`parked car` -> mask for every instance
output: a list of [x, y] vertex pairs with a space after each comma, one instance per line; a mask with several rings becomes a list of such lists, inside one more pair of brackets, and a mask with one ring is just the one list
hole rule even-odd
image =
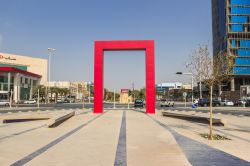
[[242, 106], [247, 103], [245, 102], [248, 101], [244, 99], [240, 99], [234, 102], [235, 107], [236, 106]]
[[24, 101], [24, 104], [35, 104], [36, 102], [36, 100], [32, 99], [30, 100], [28, 100]]
[[163, 107], [170, 107], [170, 106], [174, 107], [174, 101], [169, 100], [165, 99], [161, 99], [160, 102], [160, 106]]
[[250, 100], [246, 100], [245, 102], [245, 106], [248, 107], [250, 106]]
[[[199, 99], [198, 104], [198, 106], [209, 106], [210, 104], [210, 99]], [[212, 105], [215, 106], [220, 106], [221, 105], [219, 101], [215, 99], [212, 99]]]
[[232, 101], [228, 100], [221, 100], [220, 105], [227, 106], [234, 106], [234, 103]]
[[0, 100], [0, 106], [9, 106], [10, 105], [9, 101], [5, 100]]
[[140, 107], [138, 108], [143, 108], [143, 104], [144, 106], [143, 101], [142, 99], [136, 99], [134, 103], [134, 108]]

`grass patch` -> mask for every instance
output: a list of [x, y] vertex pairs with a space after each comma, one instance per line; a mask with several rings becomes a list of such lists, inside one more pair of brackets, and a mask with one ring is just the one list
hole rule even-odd
[[[212, 137], [212, 140], [232, 140], [224, 136], [218, 134], [214, 134]], [[205, 133], [203, 134], [201, 134], [199, 135], [206, 139], [209, 140], [209, 134]]]

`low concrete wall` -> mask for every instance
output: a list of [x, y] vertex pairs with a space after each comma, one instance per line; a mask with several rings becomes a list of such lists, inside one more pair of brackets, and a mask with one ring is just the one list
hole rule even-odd
[[[208, 117], [203, 116], [191, 115], [180, 113], [176, 113], [165, 111], [164, 112], [163, 110], [162, 115], [165, 116], [181, 119], [197, 122], [202, 123], [209, 124], [210, 122], [210, 118]], [[213, 125], [221, 126], [225, 126], [226, 122], [227, 121], [217, 118], [212, 118], [212, 121]]]
[[53, 117], [52, 118], [48, 120], [47, 125], [47, 126], [51, 128], [56, 127], [62, 123], [66, 120], [70, 118], [75, 115], [75, 111], [71, 111], [69, 112], [63, 113]]

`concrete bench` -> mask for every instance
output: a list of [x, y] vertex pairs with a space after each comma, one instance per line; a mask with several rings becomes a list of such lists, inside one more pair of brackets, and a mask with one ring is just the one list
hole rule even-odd
[[[180, 113], [165, 111], [164, 112], [163, 110], [162, 115], [165, 116], [181, 119], [192, 121], [198, 122], [201, 123], [209, 124], [210, 123], [210, 119], [209, 117], [193, 115]], [[213, 125], [220, 126], [225, 126], [226, 122], [223, 118], [223, 120], [219, 118], [212, 118], [212, 121]]]
[[23, 122], [41, 120], [47, 120], [46, 124], [47, 124], [48, 127], [55, 127], [57, 126], [66, 120], [70, 118], [75, 115], [75, 111], [48, 111], [43, 111], [41, 112], [30, 112], [20, 113], [6, 114], [2, 116], [0, 116], [0, 121], [1, 119], [3, 123], [8, 123]]
[[55, 127], [62, 123], [68, 119], [75, 115], [75, 111], [71, 111], [69, 112], [65, 112], [55, 116], [49, 119], [47, 123], [47, 126], [51, 128]]
[[0, 118], [0, 121], [1, 119], [3, 123], [8, 123], [23, 122], [30, 121], [43, 120], [47, 120], [51, 118], [50, 116], [43, 114], [36, 114], [26, 113], [22, 114], [14, 113], [13, 114], [6, 116]]

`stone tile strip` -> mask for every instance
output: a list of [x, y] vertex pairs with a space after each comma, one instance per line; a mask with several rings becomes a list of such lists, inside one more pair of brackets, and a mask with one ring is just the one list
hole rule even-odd
[[49, 149], [62, 141], [76, 132], [89, 124], [103, 115], [105, 115], [103, 114], [105, 113], [101, 114], [93, 118], [87, 122], [79, 126], [65, 134], [58, 138], [54, 140], [48, 144], [32, 153], [25, 157], [19, 160], [12, 164], [10, 165], [13, 166], [21, 166], [27, 163], [36, 157], [40, 155]]
[[250, 163], [246, 161], [234, 156], [222, 151], [213, 148], [209, 146], [189, 138], [178, 133], [173, 130], [161, 122], [157, 120], [151, 116], [147, 115], [149, 117], [158, 124], [167, 130], [171, 132], [182, 149], [190, 163], [194, 166], [209, 166], [213, 165], [220, 166], [227, 166], [231, 165], [236, 166], [250, 166]]
[[115, 162], [114, 161], [114, 166], [127, 166], [127, 158], [126, 141], [126, 113], [124, 110], [123, 113], [121, 125], [119, 137], [116, 153]]
[[16, 133], [6, 136], [0, 138], [0, 141], [5, 139], [20, 135], [26, 133], [33, 131], [46, 126], [45, 124], [34, 128], [29, 129]]

